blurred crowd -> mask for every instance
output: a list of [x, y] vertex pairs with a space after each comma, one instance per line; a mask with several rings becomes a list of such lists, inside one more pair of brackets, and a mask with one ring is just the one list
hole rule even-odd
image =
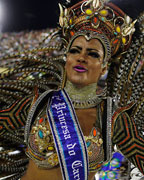
[[33, 31], [27, 31], [15, 32], [1, 33], [0, 36], [0, 57], [2, 57], [6, 55], [8, 55], [12, 53], [20, 52], [26, 50], [34, 48], [37, 48], [42, 41], [44, 46], [44, 44], [48, 42], [44, 41], [43, 43], [43, 40], [54, 30], [52, 29], [43, 29], [45, 30]]

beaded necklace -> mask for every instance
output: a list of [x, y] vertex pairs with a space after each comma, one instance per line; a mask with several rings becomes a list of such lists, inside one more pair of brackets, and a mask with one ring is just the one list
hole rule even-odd
[[100, 98], [96, 95], [97, 83], [94, 83], [84, 87], [80, 88], [79, 88], [73, 84], [69, 81], [67, 81], [66, 84], [65, 90], [67, 91], [75, 109], [80, 108], [82, 109], [95, 107], [97, 105], [101, 102], [101, 98]]

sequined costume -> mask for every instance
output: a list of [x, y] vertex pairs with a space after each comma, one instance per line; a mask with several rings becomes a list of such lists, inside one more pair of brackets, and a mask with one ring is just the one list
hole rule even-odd
[[[50, 128], [49, 124], [47, 122], [46, 109], [45, 107], [36, 119], [32, 128], [29, 138], [28, 148], [27, 153], [29, 157], [33, 159], [38, 166], [38, 167], [47, 169], [55, 167], [59, 165], [59, 162], [55, 147], [54, 142]], [[98, 128], [94, 127], [91, 132], [89, 136], [85, 136], [85, 140], [88, 148], [89, 162], [90, 163], [89, 168], [90, 171], [94, 171], [98, 168], [99, 168], [102, 163], [104, 160], [104, 154], [102, 146], [103, 143], [100, 131]], [[97, 162], [101, 162], [100, 164]]]
[[[12, 179], [17, 179], [25, 173], [28, 162], [28, 158], [25, 154], [25, 150], [29, 157], [33, 159], [39, 167], [48, 168], [53, 168], [59, 164], [50, 128], [46, 120], [45, 107], [43, 107], [47, 100], [42, 104], [41, 111], [34, 117], [34, 121], [30, 125], [31, 129], [28, 144], [26, 145], [24, 139], [24, 130], [28, 113], [35, 103], [40, 95], [50, 89], [56, 90], [65, 87], [65, 74], [64, 69], [66, 48], [68, 49], [76, 37], [83, 35], [88, 39], [96, 38], [100, 40], [104, 46], [105, 54], [104, 65], [109, 59], [109, 70], [107, 80], [107, 88], [100, 101], [97, 99], [93, 102], [94, 106], [100, 106], [99, 109], [100, 114], [104, 111], [103, 115], [99, 116], [99, 121], [102, 117], [102, 128], [94, 127], [88, 137], [85, 137], [90, 162], [89, 164], [90, 170], [95, 171], [103, 164], [97, 162], [111, 159], [112, 151], [109, 155], [107, 151], [109, 145], [112, 149], [115, 143], [126, 158], [128, 158], [144, 174], [144, 140], [143, 136], [144, 131], [143, 114], [143, 81], [144, 77], [143, 62], [143, 45], [144, 41], [143, 26], [143, 14], [138, 19], [140, 28], [138, 36], [134, 34], [134, 25], [137, 21], [133, 21], [111, 3], [103, 7], [103, 1], [83, 1], [72, 7], [70, 11], [63, 10], [61, 4], [60, 24], [61, 28], [59, 28], [50, 33], [38, 47], [18, 53], [14, 53], [6, 56], [1, 57], [3, 71], [1, 74], [0, 85], [1, 99], [0, 122], [0, 143], [2, 148], [0, 152], [0, 158], [1, 160], [0, 169], [2, 176], [10, 175]], [[98, 148], [99, 154], [96, 153], [95, 148]], [[103, 170], [108, 165], [103, 165]], [[104, 35], [100, 32], [104, 30]], [[122, 17], [118, 17], [121, 13]], [[106, 154], [107, 158], [104, 157]]]

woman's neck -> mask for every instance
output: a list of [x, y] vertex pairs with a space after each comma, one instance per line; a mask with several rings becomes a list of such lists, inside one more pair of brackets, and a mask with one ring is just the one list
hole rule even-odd
[[94, 83], [87, 86], [81, 87], [81, 88], [73, 84], [69, 81], [67, 81], [66, 84], [65, 89], [69, 96], [72, 101], [73, 104], [75, 108], [88, 108], [95, 107], [101, 100], [97, 97], [96, 92], [97, 87], [97, 83]]

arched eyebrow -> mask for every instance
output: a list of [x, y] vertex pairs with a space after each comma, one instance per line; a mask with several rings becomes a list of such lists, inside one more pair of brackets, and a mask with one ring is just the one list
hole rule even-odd
[[82, 50], [82, 47], [78, 46], [71, 46], [71, 48], [70, 49], [74, 47], [75, 48], [79, 48], [77, 49]]
[[100, 56], [104, 56], [104, 52], [98, 49], [94, 48], [87, 48], [88, 53], [89, 52], [93, 51], [94, 53], [94, 51], [98, 53]]
[[[95, 48], [88, 48], [85, 50], [90, 51], [96, 51], [98, 53], [102, 54], [102, 51], [99, 50]], [[72, 46], [71, 46], [70, 50], [72, 48], [76, 48], [80, 50], [82, 50], [82, 47], [77, 45], [75, 46], [76, 45]]]
[[93, 48], [87, 48], [88, 51], [94, 51], [101, 52], [97, 49]]

